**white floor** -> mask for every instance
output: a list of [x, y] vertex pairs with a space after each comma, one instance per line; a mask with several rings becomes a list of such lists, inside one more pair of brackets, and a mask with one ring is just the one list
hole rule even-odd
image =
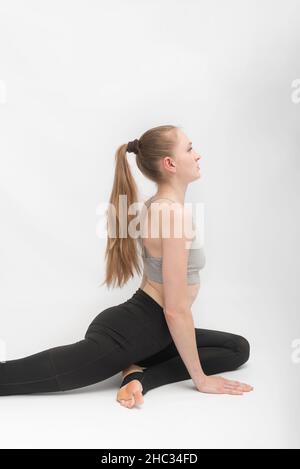
[[152, 448], [289, 448], [299, 446], [299, 432], [297, 441], [296, 434], [292, 432], [292, 414], [287, 412], [290, 397], [280, 376], [275, 377], [274, 368], [265, 369], [257, 353], [249, 365], [227, 375], [251, 383], [256, 387], [253, 392], [242, 396], [212, 395], [200, 393], [193, 389], [191, 380], [169, 385], [150, 391], [145, 397], [145, 402], [140, 408], [128, 409], [121, 407], [115, 400], [115, 393], [119, 380], [119, 375], [92, 386], [58, 395], [2, 396], [0, 400], [1, 424], [0, 440], [2, 448]]
[[[121, 407], [115, 399], [121, 375], [118, 374], [103, 382], [84, 388], [62, 393], [16, 396], [0, 396], [0, 447], [5, 448], [295, 448], [300, 446], [299, 418], [300, 414], [299, 383], [300, 365], [291, 361], [291, 339], [299, 335], [296, 330], [283, 326], [288, 322], [284, 318], [281, 326], [280, 320], [281, 316], [275, 305], [268, 310], [265, 303], [256, 298], [256, 313], [262, 312], [258, 323], [248, 314], [249, 322], [243, 326], [252, 345], [250, 360], [238, 370], [223, 375], [227, 377], [235, 378], [253, 385], [255, 390], [240, 396], [202, 394], [195, 390], [192, 380], [171, 384], [149, 391], [145, 397], [145, 402], [140, 408], [128, 409]], [[224, 313], [220, 329], [227, 330], [226, 322], [234, 323], [234, 318], [242, 312], [227, 300], [220, 297]], [[203, 313], [208, 328], [208, 310]], [[271, 317], [277, 318], [277, 325], [272, 324]], [[216, 326], [216, 322], [210, 322], [209, 326]], [[248, 301], [248, 309], [254, 306]], [[211, 300], [210, 308], [216, 307]]]

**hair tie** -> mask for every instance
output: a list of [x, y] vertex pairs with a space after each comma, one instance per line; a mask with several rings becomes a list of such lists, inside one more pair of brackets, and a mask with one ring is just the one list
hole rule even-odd
[[139, 140], [137, 139], [134, 140], [129, 142], [127, 146], [127, 152], [131, 153], [132, 152], [136, 154], [138, 153], [139, 149]]

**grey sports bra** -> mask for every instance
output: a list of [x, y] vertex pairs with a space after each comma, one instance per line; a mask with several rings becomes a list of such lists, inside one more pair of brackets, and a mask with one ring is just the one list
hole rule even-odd
[[[187, 264], [187, 284], [200, 284], [200, 279], [199, 270], [203, 268], [205, 264], [205, 256], [203, 247], [200, 244], [200, 242], [196, 234], [190, 246]], [[162, 284], [163, 283], [162, 272], [162, 257], [156, 257], [148, 255], [146, 247], [143, 244], [142, 238], [139, 235], [138, 239], [141, 245], [142, 251], [142, 256], [144, 264], [144, 272], [149, 279]], [[144, 202], [147, 207], [151, 204], [153, 197], [148, 200], [149, 201]]]

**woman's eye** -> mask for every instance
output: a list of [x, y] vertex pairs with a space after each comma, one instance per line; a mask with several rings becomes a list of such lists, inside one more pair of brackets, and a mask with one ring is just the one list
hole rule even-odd
[[189, 150], [190, 152], [192, 150], [192, 146]]

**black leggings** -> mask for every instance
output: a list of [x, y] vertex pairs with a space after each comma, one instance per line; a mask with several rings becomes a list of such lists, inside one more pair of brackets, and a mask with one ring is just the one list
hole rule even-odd
[[[190, 376], [176, 348], [166, 322], [163, 309], [152, 297], [139, 288], [131, 298], [121, 304], [109, 307], [98, 314], [90, 324], [83, 339], [74, 343], [54, 347], [22, 358], [0, 362], [0, 395], [23, 394], [64, 391], [87, 386], [105, 380], [133, 364], [148, 368], [143, 372], [143, 395], [149, 390], [170, 383], [190, 379]], [[195, 329], [198, 350], [202, 368], [207, 375], [234, 370], [248, 360], [250, 347], [248, 342], [244, 337], [230, 333], [204, 329]]]

